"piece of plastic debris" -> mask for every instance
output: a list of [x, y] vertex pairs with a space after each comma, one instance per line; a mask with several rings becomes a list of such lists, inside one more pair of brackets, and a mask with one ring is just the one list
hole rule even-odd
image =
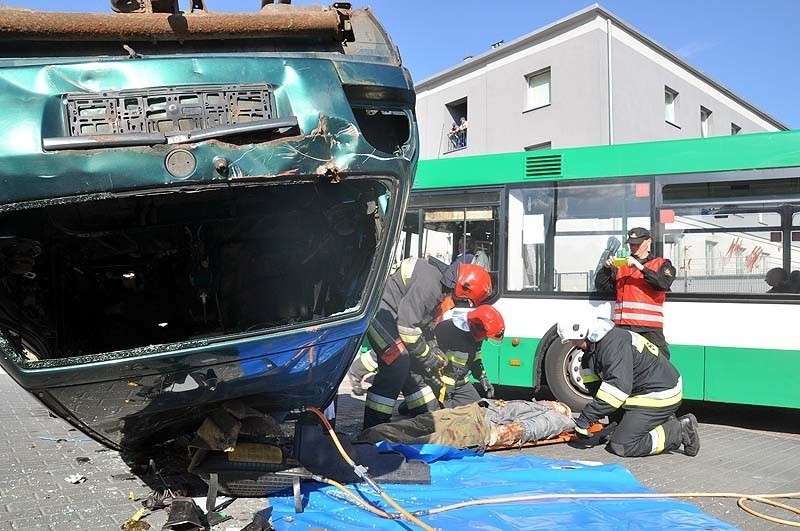
[[77, 484], [85, 482], [87, 478], [85, 476], [78, 474], [74, 474], [65, 478], [65, 481], [69, 482], [73, 484]]
[[144, 508], [141, 508], [127, 521], [123, 524], [122, 523], [121, 529], [124, 531], [145, 531], [151, 528], [150, 524], [146, 522], [141, 520], [147, 514]]

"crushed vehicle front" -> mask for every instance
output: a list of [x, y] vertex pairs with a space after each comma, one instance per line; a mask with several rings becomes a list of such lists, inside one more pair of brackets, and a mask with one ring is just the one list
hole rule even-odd
[[158, 1], [112, 3], [156, 12], [106, 13], [48, 13], [0, 7], [0, 178], [4, 184], [0, 204], [0, 363], [6, 372], [59, 416], [111, 448], [139, 449], [192, 432], [217, 405], [237, 400], [279, 419], [292, 409], [329, 404], [358, 347], [380, 295], [416, 165], [417, 149], [413, 86], [393, 44], [368, 10], [353, 10], [345, 3], [323, 8], [269, 3], [256, 13], [217, 14], [200, 9], [190, 13], [158, 12]]

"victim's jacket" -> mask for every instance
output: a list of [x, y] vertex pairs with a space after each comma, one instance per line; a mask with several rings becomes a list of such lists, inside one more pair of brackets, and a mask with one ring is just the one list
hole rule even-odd
[[626, 409], [639, 408], [656, 408], [672, 406], [680, 402], [682, 398], [682, 380], [677, 370], [667, 358], [660, 355], [657, 347], [635, 332], [613, 326], [604, 336], [595, 342], [590, 342], [590, 350], [584, 354], [582, 361], [582, 374], [584, 382], [594, 395], [593, 401], [585, 406], [579, 419], [591, 424], [622, 407]]

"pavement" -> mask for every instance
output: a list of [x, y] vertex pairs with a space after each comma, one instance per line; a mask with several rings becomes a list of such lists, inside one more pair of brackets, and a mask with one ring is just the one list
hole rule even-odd
[[[107, 450], [57, 418], [52, 418], [44, 407], [22, 390], [6, 375], [0, 373], [0, 421], [4, 434], [0, 442], [0, 530], [116, 530], [142, 506], [129, 498], [144, 498], [151, 492], [146, 483], [130, 473], [128, 466], [116, 452]], [[644, 458], [622, 459], [601, 448], [581, 449], [564, 444], [500, 452], [504, 454], [525, 453], [547, 458], [620, 463], [627, 467], [642, 484], [658, 492], [711, 492], [774, 493], [800, 491], [800, 425], [795, 412], [762, 408], [761, 416], [769, 416], [778, 429], [747, 429], [717, 421], [713, 407], [709, 412], [697, 411], [703, 448], [697, 457], [690, 458], [678, 453]], [[737, 507], [735, 499], [686, 499], [713, 516], [743, 529], [775, 530], [787, 528], [752, 517]], [[363, 397], [353, 396], [346, 381], [339, 389], [336, 430], [352, 436], [359, 431], [363, 412]], [[214, 531], [237, 531], [251, 521], [253, 514], [268, 506], [264, 499], [238, 499], [224, 511], [233, 518], [214, 527]], [[168, 515], [162, 509], [143, 518], [156, 530], [161, 529]], [[756, 509], [776, 517], [791, 520], [791, 515], [761, 506]], [[75, 485], [66, 479], [76, 474], [87, 479]], [[788, 503], [800, 508], [800, 502], [793, 500]], [[779, 418], [785, 414], [785, 425]]]

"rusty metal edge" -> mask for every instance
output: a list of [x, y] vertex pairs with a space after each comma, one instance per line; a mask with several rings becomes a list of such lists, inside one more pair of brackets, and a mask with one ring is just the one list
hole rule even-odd
[[48, 12], [0, 7], [0, 40], [29, 40], [52, 41], [71, 40], [94, 41], [142, 41], [228, 39], [296, 37], [310, 37], [325, 38], [340, 42], [346, 37], [343, 28], [343, 14], [340, 10], [326, 8], [319, 11], [264, 10], [253, 13], [198, 13], [192, 14], [140, 13], [124, 14]]

